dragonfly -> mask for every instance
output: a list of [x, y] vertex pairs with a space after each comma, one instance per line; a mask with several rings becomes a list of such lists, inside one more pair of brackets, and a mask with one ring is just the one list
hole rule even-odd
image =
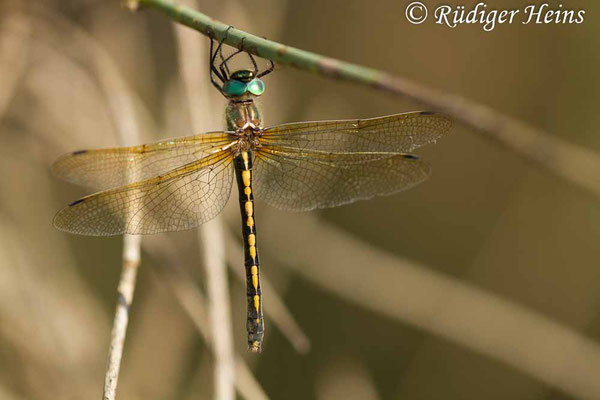
[[[138, 235], [192, 229], [210, 220], [221, 212], [230, 197], [234, 179], [237, 184], [242, 222], [242, 231], [247, 290], [247, 327], [248, 349], [253, 352], [261, 352], [264, 335], [263, 307], [255, 213], [255, 195], [273, 207], [289, 211], [304, 211], [338, 206], [381, 195], [389, 195], [412, 187], [426, 179], [430, 172], [429, 165], [411, 151], [433, 142], [449, 132], [452, 125], [451, 119], [443, 114], [425, 111], [410, 112], [376, 118], [289, 123], [265, 128], [255, 100], [266, 90], [262, 78], [274, 70], [274, 63], [260, 73], [253, 55], [240, 49], [227, 57], [223, 56], [223, 40], [214, 46], [211, 39], [210, 54], [210, 75], [212, 84], [228, 99], [225, 110], [227, 129], [129, 147], [75, 151], [59, 158], [53, 165], [53, 173], [69, 181], [103, 190], [74, 201], [58, 212], [54, 219], [54, 227], [74, 234], [100, 236], [127, 234]], [[249, 55], [253, 68], [231, 72], [228, 63], [239, 52]]]

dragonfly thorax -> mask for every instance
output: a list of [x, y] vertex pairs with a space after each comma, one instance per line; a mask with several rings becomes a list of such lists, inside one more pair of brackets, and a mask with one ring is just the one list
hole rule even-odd
[[255, 102], [251, 99], [245, 101], [233, 100], [232, 98], [226, 108], [226, 121], [228, 130], [233, 131], [239, 134], [244, 132], [253, 134], [262, 131], [262, 120]]

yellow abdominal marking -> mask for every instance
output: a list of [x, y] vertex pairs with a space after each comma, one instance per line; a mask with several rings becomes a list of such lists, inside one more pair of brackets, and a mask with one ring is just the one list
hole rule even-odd
[[258, 288], [258, 270], [257, 266], [252, 266], [251, 269], [252, 283], [255, 290], [259, 289]]
[[249, 253], [252, 258], [255, 263], [256, 261], [256, 252], [257, 254], [256, 247], [256, 238], [255, 234], [250, 234], [248, 237], [248, 239]]
[[250, 187], [251, 181], [251, 174], [250, 170], [246, 170], [248, 169], [242, 171], [242, 180], [245, 187]]
[[254, 220], [252, 216], [253, 214], [253, 205], [252, 201], [249, 201], [245, 202], [245, 209], [247, 217], [247, 226], [251, 228], [251, 230], [254, 225]]
[[244, 162], [245, 169], [248, 170], [248, 153], [246, 152], [242, 152], [242, 158]]
[[[242, 171], [242, 180], [244, 187], [244, 193], [247, 197], [247, 200], [244, 204], [244, 208], [247, 218], [247, 225], [252, 232], [254, 226], [253, 211], [253, 203], [250, 197], [252, 193], [251, 182], [251, 172], [249, 169], [249, 158], [247, 152], [242, 152], [242, 158], [244, 162], [244, 166], [245, 170]], [[254, 263], [256, 263], [257, 252], [256, 247], [256, 237], [254, 233], [249, 234], [247, 239], [248, 243], [248, 251]], [[252, 284], [255, 290], [255, 294], [258, 290], [259, 281], [258, 272], [258, 266], [254, 264], [251, 268], [251, 274]], [[260, 312], [260, 296], [256, 293], [253, 298], [255, 309], [258, 315]], [[260, 347], [259, 343], [255, 341], [251, 346], [252, 351], [259, 351]], [[255, 324], [260, 324], [260, 319], [258, 316], [255, 320]]]
[[249, 201], [245, 202], [245, 210], [248, 217], [249, 217], [253, 216], [253, 205], [252, 201]]
[[[258, 314], [260, 303], [260, 299], [258, 295], [255, 295], [254, 298], [254, 305], [257, 312]], [[257, 321], [259, 320], [257, 317]]]

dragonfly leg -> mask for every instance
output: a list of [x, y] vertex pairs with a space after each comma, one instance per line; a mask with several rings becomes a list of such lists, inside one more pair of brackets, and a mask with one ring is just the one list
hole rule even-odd
[[[215, 61], [218, 49], [213, 52], [214, 46], [214, 40], [211, 35], [210, 52], [210, 57], [209, 61], [210, 75], [211, 82], [220, 93], [224, 93], [223, 92], [222, 86], [226, 80], [226, 76], [221, 74], [215, 67]], [[218, 78], [222, 83], [217, 82], [216, 78]]]
[[[253, 72], [255, 77], [259, 78], [268, 74], [274, 70], [274, 64], [272, 60], [269, 60], [270, 64], [270, 65], [266, 70], [259, 74], [258, 71], [258, 66], [255, 58], [253, 54], [249, 52], [247, 52], [248, 55], [253, 65]], [[242, 41], [242, 51], [243, 49], [243, 39]]]
[[221, 48], [219, 54], [222, 64], [221, 63], [220, 69], [223, 75], [226, 76], [230, 76], [230, 74], [231, 74], [228, 66], [227, 63], [224, 63], [225, 59], [223, 54], [222, 47]]
[[245, 38], [242, 38], [241, 44], [241, 48], [228, 56], [227, 58], [223, 59], [222, 60], [219, 66], [219, 69], [223, 70], [224, 66], [228, 69], [227, 62], [231, 59], [236, 55], [244, 51], [244, 42]]
[[248, 54], [251, 61], [253, 65], [254, 69], [253, 71], [254, 75], [254, 76], [259, 77], [258, 74], [258, 67], [256, 61], [254, 57], [251, 53], [246, 53]]
[[274, 71], [275, 65], [273, 61], [272, 60], [268, 60], [270, 64], [268, 68], [256, 76], [259, 78], [269, 74], [270, 73]]
[[[226, 64], [226, 60], [223, 60], [223, 56], [222, 51], [223, 44], [226, 39], [228, 35], [229, 30], [234, 27], [230, 25], [226, 30], [224, 36], [220, 41], [216, 49], [214, 49], [214, 41], [211, 35], [210, 58], [210, 69], [211, 83], [223, 94], [222, 85], [229, 79], [228, 68]], [[216, 58], [220, 55], [222, 61], [217, 70], [216, 66]], [[215, 76], [221, 81], [221, 85], [216, 81]], [[222, 66], [225, 64], [225, 67]]]

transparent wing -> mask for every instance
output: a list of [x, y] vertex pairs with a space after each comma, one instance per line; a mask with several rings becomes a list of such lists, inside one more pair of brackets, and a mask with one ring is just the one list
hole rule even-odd
[[176, 138], [139, 146], [77, 151], [63, 156], [56, 161], [52, 168], [55, 175], [72, 182], [90, 187], [99, 190], [118, 187], [166, 173], [180, 166], [194, 162], [216, 151], [236, 139], [225, 132], [214, 132], [186, 137]]
[[260, 139], [261, 144], [275, 146], [286, 146], [301, 149], [340, 152], [387, 152], [408, 153], [421, 146], [435, 141], [450, 130], [452, 123], [449, 117], [439, 114], [422, 111], [398, 114], [384, 117], [360, 120], [341, 120], [293, 123], [276, 126], [265, 130]]
[[306, 211], [318, 208], [332, 207], [375, 196], [389, 194], [409, 188], [425, 180], [429, 173], [429, 166], [416, 156], [409, 154], [364, 152], [344, 153], [335, 153], [266, 146], [257, 151], [254, 172], [255, 191], [257, 199], [263, 199], [270, 205], [280, 209], [294, 211]]
[[72, 203], [57, 214], [54, 220], [55, 227], [72, 233], [98, 236], [122, 234], [149, 234], [168, 231], [177, 231], [193, 228], [211, 219], [221, 211], [230, 195], [233, 178], [233, 156], [229, 149], [206, 157], [175, 169], [165, 174], [115, 189], [101, 192], [85, 197]]

